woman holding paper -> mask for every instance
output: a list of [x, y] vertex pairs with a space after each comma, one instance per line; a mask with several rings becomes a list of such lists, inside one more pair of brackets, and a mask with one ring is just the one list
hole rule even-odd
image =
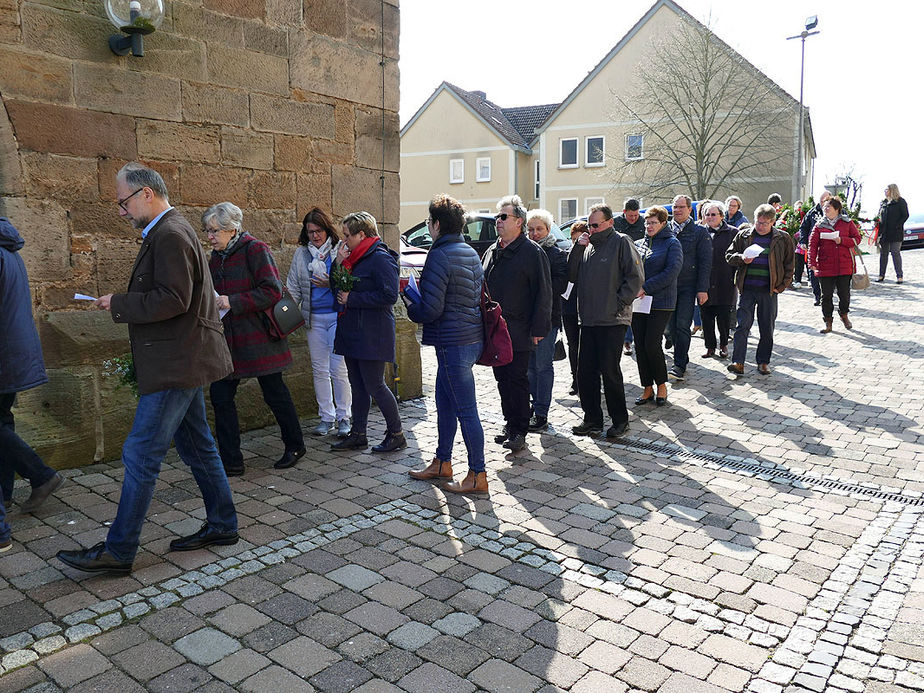
[[636, 399], [635, 404], [640, 405], [654, 401], [658, 407], [667, 403], [667, 372], [664, 353], [661, 347], [661, 337], [676, 303], [677, 293], [677, 279], [683, 263], [682, 243], [668, 229], [668, 211], [663, 207], [655, 206], [648, 209], [645, 216], [646, 237], [635, 244], [644, 263], [645, 281], [635, 303], [632, 324], [640, 380], [644, 390], [641, 396]]
[[[407, 289], [402, 295], [410, 319], [423, 325], [422, 344], [434, 346], [438, 365], [435, 390], [438, 430], [436, 454], [428, 466], [421, 470], [409, 472], [412, 478], [431, 481], [450, 480], [443, 488], [453, 493], [484, 494], [488, 492], [485, 467], [483, 429], [478, 413], [472, 368], [482, 352], [484, 337], [480, 302], [484, 271], [478, 253], [464, 241], [462, 233], [465, 223], [465, 212], [461, 203], [446, 195], [439, 195], [430, 202], [427, 225], [434, 242], [428, 252], [417, 293]], [[461, 429], [468, 456], [468, 474], [461, 483], [452, 483], [451, 455], [458, 423]]]
[[351, 430], [349, 414], [352, 402], [349, 380], [344, 358], [333, 352], [338, 312], [336, 300], [330, 286], [329, 274], [339, 247], [340, 238], [327, 214], [315, 206], [304, 217], [296, 251], [285, 283], [292, 298], [300, 307], [307, 326], [307, 340], [312, 367], [314, 388], [321, 422], [310, 432], [319, 436], [327, 435], [335, 429], [339, 437], [345, 438]]
[[833, 294], [836, 288], [838, 296], [838, 312], [844, 325], [848, 330], [853, 328], [848, 316], [852, 276], [854, 272], [854, 249], [859, 245], [861, 237], [856, 226], [847, 216], [842, 214], [842, 204], [839, 198], [833, 197], [826, 201], [823, 207], [824, 215], [818, 222], [810, 235], [808, 261], [820, 282], [822, 295], [821, 303], [825, 327], [820, 333], [828, 333], [832, 331], [833, 317]]

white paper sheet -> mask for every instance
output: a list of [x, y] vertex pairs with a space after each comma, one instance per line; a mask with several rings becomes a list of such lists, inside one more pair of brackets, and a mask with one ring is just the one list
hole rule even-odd
[[822, 239], [831, 240], [835, 240], [840, 237], [840, 233], [836, 231], [831, 231], [829, 232], [820, 232], [819, 237]]
[[411, 274], [408, 279], [408, 283], [404, 291], [404, 294], [415, 303], [419, 302], [421, 298], [421, 294], [415, 278], [413, 274]]
[[[228, 312], [229, 312], [230, 308], [226, 309], [219, 309], [219, 315], [220, 319], [223, 319]], [[217, 301], [219, 295], [216, 290], [213, 289], [213, 293]]]
[[764, 248], [758, 244], [755, 243], [745, 249], [742, 253], [743, 257], [752, 259], [757, 257], [763, 252]]
[[564, 300], [568, 300], [573, 289], [574, 285], [572, 282], [569, 282], [565, 290], [561, 295]]
[[80, 300], [93, 301], [97, 300], [96, 298], [91, 296], [79, 293], [75, 293], [73, 298], [76, 300]]
[[633, 302], [633, 313], [650, 314], [653, 298], [653, 296], [647, 295], [640, 298], [636, 298]]

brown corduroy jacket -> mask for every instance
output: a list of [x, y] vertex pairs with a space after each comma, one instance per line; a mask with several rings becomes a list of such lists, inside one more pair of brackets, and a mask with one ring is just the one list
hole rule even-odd
[[176, 209], [170, 209], [150, 231], [139, 250], [132, 270], [127, 293], [113, 295], [111, 301], [112, 319], [118, 323], [127, 323], [140, 394], [149, 394], [168, 389], [186, 389], [203, 386], [223, 378], [232, 372], [233, 366], [219, 317], [213, 285], [204, 251], [190, 224]]

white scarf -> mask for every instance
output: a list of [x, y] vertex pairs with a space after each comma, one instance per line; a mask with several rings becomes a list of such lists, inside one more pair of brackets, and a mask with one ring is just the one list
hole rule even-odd
[[332, 251], [331, 237], [328, 237], [320, 248], [309, 242], [306, 247], [312, 259], [307, 265], [309, 271], [310, 277], [316, 277], [325, 280], [328, 276], [326, 261], [330, 256]]

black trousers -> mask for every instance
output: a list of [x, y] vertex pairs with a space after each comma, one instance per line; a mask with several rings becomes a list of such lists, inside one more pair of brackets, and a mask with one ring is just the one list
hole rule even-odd
[[717, 346], [715, 328], [718, 327], [719, 336], [718, 345], [722, 347], [726, 347], [729, 340], [731, 321], [731, 312], [734, 307], [726, 305], [722, 306], [707, 305], [701, 307], [702, 325], [705, 344], [706, 348], [714, 350]]
[[620, 363], [627, 326], [623, 325], [600, 327], [581, 327], [578, 362], [578, 388], [581, 405], [584, 412], [584, 423], [602, 427], [603, 419], [600, 391], [601, 376], [603, 383], [603, 390], [608, 412], [614, 425], [618, 425], [628, 421], [628, 413], [626, 405], [623, 379]]
[[568, 350], [568, 354], [572, 379], [572, 383], [577, 384], [577, 370], [579, 347], [579, 340], [580, 330], [577, 315], [563, 314], [562, 321], [566, 337]]
[[388, 433], [395, 434], [402, 431], [402, 425], [395, 396], [387, 386], [384, 379], [385, 362], [345, 357], [352, 397], [352, 432], [365, 435], [367, 431], [368, 416], [373, 398], [383, 415]]
[[[238, 468], [243, 465], [243, 458], [240, 447], [240, 427], [235, 399], [240, 380], [226, 379], [210, 384], [210, 396], [215, 414], [216, 435], [220, 456], [225, 467]], [[282, 372], [257, 377], [264, 400], [271, 410], [280, 428], [282, 438], [286, 450], [299, 450], [305, 447], [300, 423], [291, 395], [283, 379]]]
[[530, 402], [528, 368], [531, 351], [514, 351], [511, 363], [493, 368], [501, 401], [502, 410], [509, 436], [527, 433], [530, 416]]
[[838, 297], [838, 314], [843, 316], [848, 314], [849, 310], [852, 274], [826, 277], [819, 277], [822, 292], [821, 303], [823, 316], [825, 321], [829, 321], [833, 319], [833, 295], [836, 289]]
[[796, 253], [795, 256], [794, 279], [795, 282], [801, 283], [804, 271], [806, 266], [804, 254]]
[[632, 326], [636, 351], [636, 359], [641, 383], [643, 387], [648, 387], [666, 382], [668, 378], [664, 352], [661, 346], [661, 340], [664, 330], [670, 319], [672, 310], [652, 310], [650, 314], [634, 313]]

